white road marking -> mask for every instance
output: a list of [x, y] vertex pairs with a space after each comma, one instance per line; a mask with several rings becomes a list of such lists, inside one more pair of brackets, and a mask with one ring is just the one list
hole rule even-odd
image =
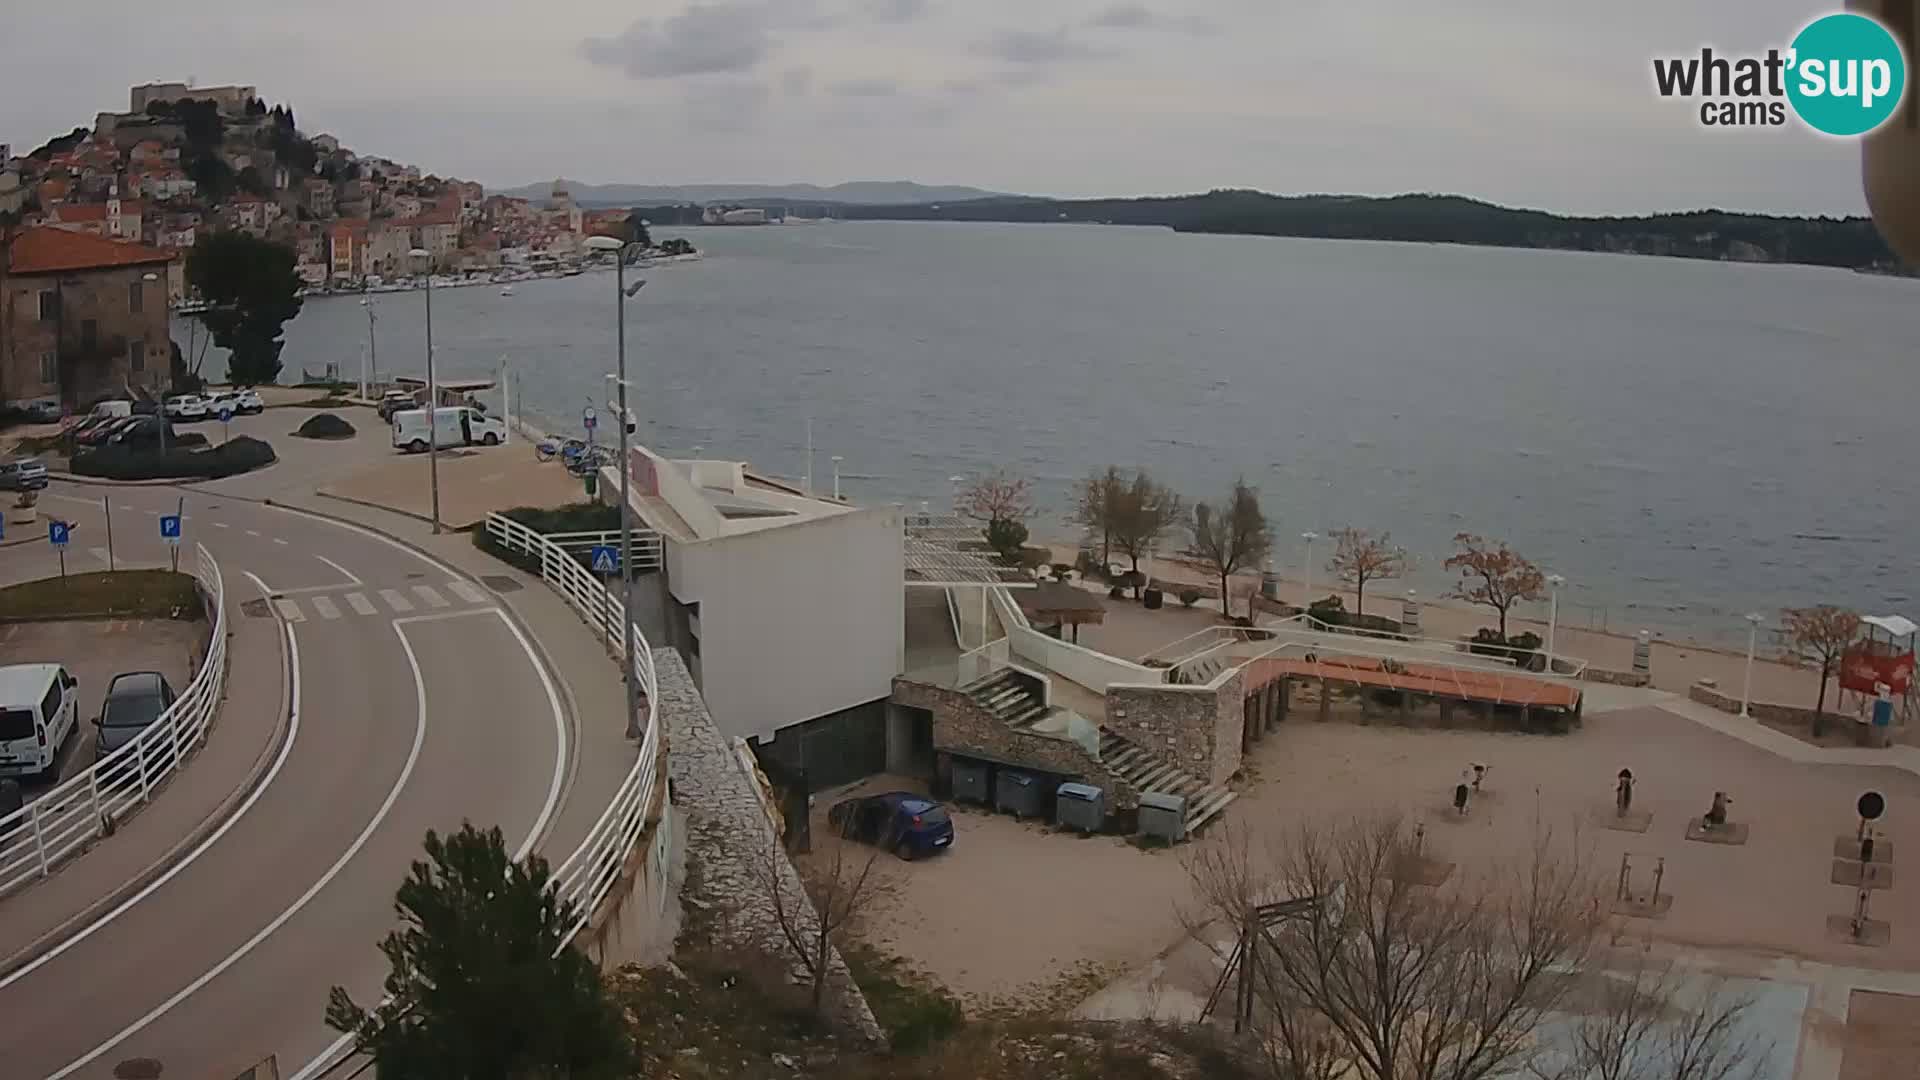
[[309, 601], [322, 618], [331, 620], [340, 618], [340, 611], [330, 598], [323, 595], [311, 597]]
[[344, 599], [357, 614], [364, 616], [371, 616], [377, 614], [377, 609], [364, 594], [356, 592], [345, 594]]
[[287, 546], [289, 542], [284, 539], [276, 537], [272, 539], [274, 543], [281, 546]]
[[214, 527], [224, 529], [230, 528], [229, 523], [216, 521], [212, 523]]
[[[0, 989], [4, 989], [74, 947], [133, 907], [189, 866], [244, 817], [271, 785], [290, 754], [298, 735], [300, 722], [299, 654], [295, 632], [290, 625], [284, 628], [290, 683], [288, 737], [261, 782], [229, 818], [177, 863], [134, 895], [46, 953], [0, 980]], [[270, 592], [262, 581], [250, 572], [243, 571], [265, 595]]]
[[108, 550], [103, 547], [93, 547], [88, 549], [90, 554], [101, 563], [104, 565], [111, 565], [113, 561]]
[[412, 591], [429, 607], [437, 609], [449, 607], [451, 603], [429, 585], [417, 585], [412, 587]]
[[458, 597], [470, 603], [478, 604], [487, 602], [488, 598], [484, 592], [469, 582], [461, 580], [455, 580], [447, 583], [447, 588]]
[[136, 508], [130, 505], [123, 504], [120, 508], [123, 512], [133, 512]]
[[413, 604], [402, 594], [398, 590], [390, 589], [380, 589], [378, 595], [396, 612], [405, 612], [413, 610]]
[[[522, 631], [504, 611], [496, 607], [439, 615], [428, 615], [395, 620], [395, 628], [398, 633], [403, 623], [436, 621], [489, 612], [498, 616], [514, 636], [539, 676], [554, 718], [558, 752], [548, 796], [539, 815], [513, 856], [516, 861], [524, 860], [542, 840], [560, 801], [566, 766], [570, 759], [566, 724], [559, 696], [551, 677]], [[336, 1060], [352, 1043], [353, 1035], [342, 1035], [287, 1080], [314, 1080], [330, 1068]], [[51, 1080], [61, 1080], [62, 1073]], [[409, 660], [414, 658], [408, 647]], [[424, 725], [424, 703], [421, 719]]]
[[427, 703], [424, 681], [417, 657], [404, 633], [396, 623], [395, 627], [413, 674], [416, 685], [417, 720], [413, 743], [402, 770], [380, 807], [346, 851], [290, 906], [227, 957], [132, 1024], [47, 1079], [60, 1080], [80, 1070], [148, 1026], [238, 962], [302, 910], [358, 853], [385, 819], [404, 788], [420, 756], [426, 733]]
[[273, 600], [274, 605], [284, 620], [290, 623], [302, 622], [305, 618], [297, 603], [291, 599], [281, 598]]
[[146, 515], [156, 517], [161, 516], [159, 511], [150, 509], [145, 511]]
[[99, 508], [100, 503], [95, 500], [76, 497], [54, 492], [44, 492], [43, 496], [79, 505], [83, 505], [92, 508]]
[[357, 586], [363, 584], [360, 579], [338, 563], [322, 555], [316, 554], [314, 557], [331, 567], [347, 578], [350, 583]]
[[258, 538], [262, 535], [257, 531], [252, 529], [244, 530], [247, 535]]

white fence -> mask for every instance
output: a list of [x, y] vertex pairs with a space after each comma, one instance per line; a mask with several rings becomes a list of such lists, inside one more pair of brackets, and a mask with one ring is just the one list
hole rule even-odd
[[79, 851], [141, 805], [203, 739], [223, 693], [227, 631], [223, 580], [217, 564], [204, 546], [196, 545], [196, 580], [213, 626], [206, 656], [191, 681], [167, 710], [126, 744], [21, 809], [0, 818], [0, 896], [47, 875], [55, 865]]
[[[588, 555], [595, 546], [609, 546], [618, 550], [620, 543], [620, 531], [613, 531], [554, 534], [542, 534], [547, 542], [572, 555]], [[658, 569], [662, 564], [662, 539], [656, 531], [635, 530], [631, 540], [635, 570]], [[489, 533], [495, 532], [489, 521]]]
[[[566, 936], [570, 942], [607, 897], [646, 826], [657, 779], [660, 742], [656, 679], [650, 647], [637, 624], [632, 630], [634, 642], [633, 665], [645, 700], [644, 732], [637, 760], [584, 840], [553, 873], [555, 895], [572, 905], [575, 919]], [[539, 558], [543, 580], [560, 593], [592, 628], [610, 643], [619, 641], [623, 611], [621, 603], [574, 556], [551, 539], [501, 515], [490, 513], [485, 524], [489, 534], [506, 549]]]

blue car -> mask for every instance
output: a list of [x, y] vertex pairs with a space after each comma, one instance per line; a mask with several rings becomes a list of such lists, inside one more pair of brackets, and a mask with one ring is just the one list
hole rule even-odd
[[953, 825], [947, 810], [939, 803], [924, 796], [907, 792], [891, 792], [845, 799], [831, 807], [827, 820], [842, 836], [884, 848], [907, 861], [950, 848], [954, 835]]

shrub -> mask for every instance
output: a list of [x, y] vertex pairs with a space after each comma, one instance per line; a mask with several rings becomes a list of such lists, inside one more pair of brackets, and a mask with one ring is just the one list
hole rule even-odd
[[1124, 599], [1126, 595], [1126, 590], [1124, 586], [1116, 584], [1111, 586], [1108, 594], [1111, 599]]
[[351, 423], [335, 414], [323, 412], [311, 416], [296, 429], [292, 434], [298, 437], [313, 439], [344, 439], [353, 437], [357, 431]]
[[1344, 625], [1347, 620], [1343, 599], [1337, 595], [1330, 595], [1320, 600], [1314, 601], [1308, 606], [1308, 614], [1323, 623], [1333, 626]]
[[1093, 551], [1082, 549], [1077, 552], [1073, 568], [1077, 570], [1085, 577], [1091, 577], [1101, 571], [1101, 563]]
[[214, 479], [240, 474], [272, 463], [278, 459], [269, 443], [246, 436], [240, 436], [211, 449], [195, 449], [173, 446], [163, 453], [155, 449], [132, 449], [122, 446], [106, 446], [85, 451], [73, 457], [72, 470], [79, 475], [124, 481], [162, 479]]
[[1200, 600], [1202, 595], [1199, 590], [1189, 587], [1183, 587], [1177, 595], [1183, 605], [1190, 608]]
[[989, 546], [1004, 560], [1010, 563], [1017, 562], [1021, 556], [1021, 551], [1029, 536], [1028, 528], [1017, 520], [997, 519], [989, 523], [985, 535]]
[[1065, 581], [1069, 573], [1076, 568], [1073, 564], [1061, 562], [1055, 562], [1050, 566], [1055, 581]]

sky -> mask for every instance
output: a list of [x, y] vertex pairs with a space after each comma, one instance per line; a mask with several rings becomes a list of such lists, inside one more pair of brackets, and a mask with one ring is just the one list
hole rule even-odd
[[1862, 214], [1857, 146], [1799, 128], [1703, 129], [1695, 107], [1655, 95], [1652, 58], [1783, 46], [1805, 21], [1842, 5], [1776, 0], [1534, 0], [539, 0], [347, 0], [294, 4], [284, 0], [95, 0], [89, 3], [15, 5], [0, 36], [0, 139], [24, 151], [107, 110], [125, 110], [129, 85], [161, 80], [254, 84], [266, 100], [291, 104], [303, 131], [334, 133], [348, 146], [499, 188], [563, 177], [594, 183], [777, 183], [904, 179], [1062, 197], [1182, 193], [1234, 186], [1287, 193], [1447, 192], [1566, 213], [1627, 213], [1708, 207], [1783, 213]]

